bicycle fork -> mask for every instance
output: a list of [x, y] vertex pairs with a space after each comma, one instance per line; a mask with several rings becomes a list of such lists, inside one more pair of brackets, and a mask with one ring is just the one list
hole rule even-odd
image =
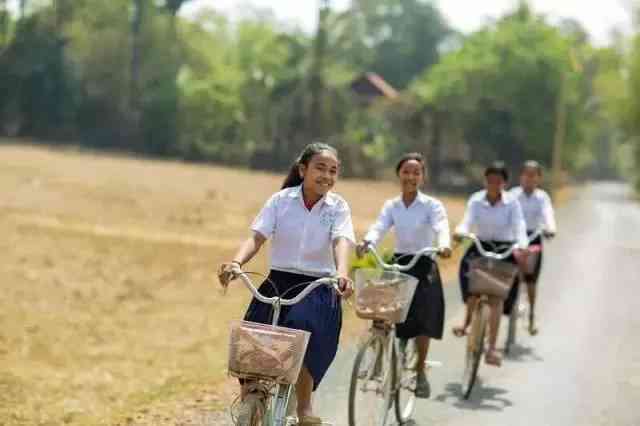
[[282, 426], [289, 426], [297, 424], [297, 416], [292, 416], [288, 417], [289, 412], [288, 408], [290, 403], [293, 386], [291, 385], [278, 385], [276, 388], [275, 394], [270, 401], [270, 407], [264, 423], [265, 425]]

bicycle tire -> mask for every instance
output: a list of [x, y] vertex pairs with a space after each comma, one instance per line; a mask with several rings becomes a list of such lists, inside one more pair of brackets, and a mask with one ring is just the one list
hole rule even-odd
[[509, 317], [509, 320], [507, 338], [505, 344], [505, 355], [510, 355], [511, 351], [513, 347], [516, 343], [517, 337], [517, 327], [519, 316], [519, 299], [520, 289], [518, 289]]
[[[385, 426], [392, 403], [392, 384], [393, 378], [388, 375], [393, 374], [393, 368], [389, 368], [389, 364], [385, 358], [384, 338], [377, 336], [371, 336], [365, 344], [361, 346], [355, 359], [350, 383], [348, 411], [349, 426]], [[357, 404], [359, 384], [373, 397], [374, 404]], [[369, 365], [362, 365], [370, 360], [365, 358], [369, 349], [375, 353], [373, 362]], [[366, 390], [368, 382], [380, 381], [379, 385]], [[357, 411], [359, 405], [363, 405], [360, 415]], [[378, 375], [381, 376], [379, 380], [374, 377]], [[374, 371], [380, 368], [383, 370], [378, 372]], [[365, 370], [360, 369], [365, 366]]]
[[480, 303], [479, 307], [477, 308], [472, 322], [471, 333], [468, 338], [469, 342], [467, 345], [465, 365], [465, 372], [463, 378], [463, 396], [465, 400], [469, 399], [474, 386], [477, 380], [478, 371], [484, 350], [486, 330], [489, 316], [489, 308], [485, 303]]
[[261, 426], [261, 417], [259, 412], [264, 405], [262, 397], [259, 393], [251, 393], [246, 395], [243, 401], [239, 404], [236, 421], [236, 426]]
[[407, 344], [405, 352], [396, 354], [395, 349], [392, 360], [393, 364], [397, 365], [396, 373], [394, 377], [395, 399], [395, 413], [397, 422], [401, 425], [409, 421], [413, 415], [415, 408], [416, 398], [415, 393], [417, 376], [416, 372], [418, 357], [415, 339], [410, 339]]

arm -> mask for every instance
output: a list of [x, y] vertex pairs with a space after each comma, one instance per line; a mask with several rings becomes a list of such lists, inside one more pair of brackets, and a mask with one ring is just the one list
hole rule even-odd
[[350, 264], [349, 260], [352, 247], [352, 243], [348, 239], [340, 237], [333, 241], [333, 247], [334, 257], [336, 265], [337, 275], [340, 277], [347, 277], [349, 274]]
[[266, 240], [265, 236], [254, 230], [252, 236], [250, 237], [242, 243], [236, 254], [231, 262], [226, 262], [221, 264], [218, 270], [218, 277], [221, 285], [226, 288], [231, 281], [235, 279], [233, 271], [235, 265], [241, 267], [255, 256]]
[[473, 203], [472, 199], [470, 199], [467, 204], [466, 210], [462, 220], [455, 230], [455, 235], [464, 234], [470, 234], [471, 230], [475, 223], [474, 216], [475, 218]]
[[347, 298], [352, 294], [352, 282], [349, 276], [350, 263], [349, 261], [351, 251], [355, 242], [355, 236], [349, 207], [345, 203], [339, 210], [332, 227], [331, 236], [333, 255], [340, 288], [344, 297]]
[[555, 218], [554, 210], [549, 196], [545, 193], [543, 201], [543, 222], [547, 233], [554, 234], [557, 232], [557, 228]]
[[512, 223], [511, 222], [513, 234], [515, 237], [519, 249], [526, 249], [529, 245], [528, 237], [526, 230], [526, 224], [522, 210], [522, 209], [518, 201], [512, 203], [513, 208], [511, 217]]
[[218, 275], [220, 283], [225, 288], [233, 278], [232, 270], [235, 263], [240, 267], [252, 259], [256, 254], [268, 238], [275, 231], [277, 214], [276, 215], [277, 194], [269, 199], [254, 221], [251, 227], [253, 232], [251, 237], [250, 237], [242, 243], [232, 261], [224, 263], [218, 268]]
[[241, 266], [248, 262], [255, 256], [267, 239], [267, 238], [258, 232], [254, 230], [252, 236], [243, 242], [233, 258], [232, 263], [236, 263]]
[[434, 210], [433, 229], [437, 236], [437, 242], [436, 240], [437, 247], [442, 249], [446, 248], [450, 248], [451, 243], [450, 236], [450, 230], [448, 218], [445, 207], [442, 203], [439, 203]]
[[375, 246], [381, 241], [393, 225], [393, 218], [391, 213], [392, 205], [388, 200], [383, 206], [377, 220], [375, 224], [372, 225], [367, 233], [364, 238], [364, 240], [369, 242]]

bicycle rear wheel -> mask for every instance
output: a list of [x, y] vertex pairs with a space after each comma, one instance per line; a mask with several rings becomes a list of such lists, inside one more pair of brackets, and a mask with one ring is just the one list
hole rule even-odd
[[404, 424], [412, 417], [415, 407], [416, 398], [415, 393], [417, 381], [417, 375], [416, 371], [418, 359], [418, 355], [416, 346], [415, 339], [409, 339], [403, 352], [401, 349], [393, 359], [393, 364], [397, 366], [397, 370], [395, 388], [395, 410], [396, 418], [399, 424]]
[[392, 403], [392, 392], [393, 370], [389, 358], [394, 353], [385, 347], [385, 338], [380, 336], [371, 336], [367, 342], [360, 348], [355, 360], [351, 379], [349, 397], [349, 410], [348, 414], [350, 426], [385, 426], [388, 418]]
[[469, 399], [473, 388], [476, 382], [480, 363], [484, 352], [485, 340], [485, 336], [489, 315], [489, 306], [482, 302], [478, 302], [479, 304], [475, 311], [469, 336], [467, 345], [465, 365], [465, 369], [463, 377], [462, 388], [464, 399]]

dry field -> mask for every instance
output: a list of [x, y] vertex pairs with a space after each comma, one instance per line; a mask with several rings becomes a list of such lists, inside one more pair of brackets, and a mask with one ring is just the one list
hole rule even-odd
[[[225, 375], [228, 320], [242, 315], [248, 292], [238, 288], [222, 298], [213, 275], [218, 263], [229, 258], [265, 199], [278, 188], [283, 176], [255, 173], [218, 167], [199, 166], [52, 150], [4, 143], [0, 147], [0, 248], [2, 255], [0, 271], [0, 425], [107, 425], [137, 423], [137, 417], [153, 412], [158, 424], [179, 407], [205, 405], [212, 409], [226, 404], [234, 390]], [[383, 201], [397, 192], [395, 184], [342, 180], [336, 189], [350, 202], [359, 237], [375, 217]], [[456, 199], [445, 199], [453, 222], [459, 219], [464, 203]], [[362, 323], [348, 313], [344, 339], [350, 339]], [[250, 269], [264, 272], [267, 258], [264, 252], [250, 265]], [[451, 275], [453, 262], [449, 262], [446, 275]]]

